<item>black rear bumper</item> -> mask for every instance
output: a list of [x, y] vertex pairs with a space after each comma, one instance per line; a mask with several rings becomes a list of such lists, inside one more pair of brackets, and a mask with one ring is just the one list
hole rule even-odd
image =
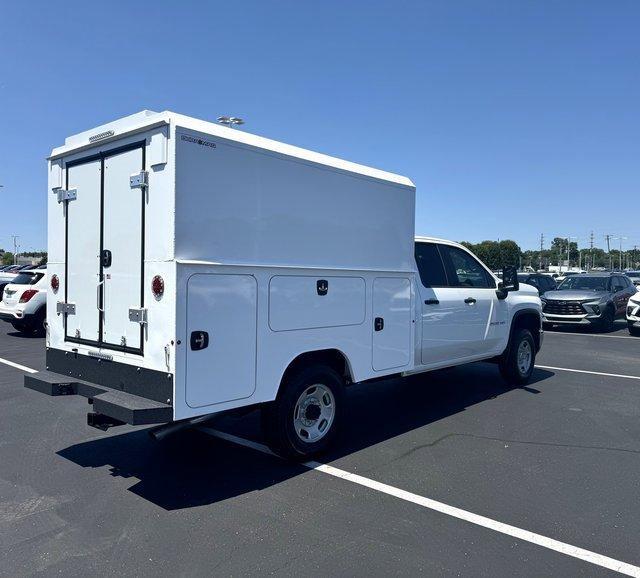
[[173, 375], [100, 358], [95, 358], [73, 352], [64, 352], [59, 350], [49, 349], [47, 353], [47, 371], [26, 375], [24, 379], [25, 387], [51, 396], [78, 395], [88, 398], [94, 409], [88, 416], [88, 424], [104, 430], [110, 427], [123, 424], [144, 425], [166, 423], [173, 420]]
[[[145, 425], [170, 422], [173, 418], [173, 410], [172, 406], [99, 385], [71, 378], [55, 373], [46, 371], [35, 374], [27, 374], [24, 379], [24, 387], [52, 396], [79, 395], [88, 398], [93, 407], [93, 412], [89, 414], [88, 424], [105, 430], [111, 426], [120, 424]], [[102, 419], [96, 416], [104, 416], [111, 419]]]

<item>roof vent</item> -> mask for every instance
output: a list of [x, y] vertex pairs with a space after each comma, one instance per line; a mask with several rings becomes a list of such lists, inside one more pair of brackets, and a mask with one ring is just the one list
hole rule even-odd
[[109, 130], [109, 131], [102, 132], [89, 137], [89, 142], [91, 143], [108, 138], [109, 137], [114, 136], [115, 132], [113, 130]]

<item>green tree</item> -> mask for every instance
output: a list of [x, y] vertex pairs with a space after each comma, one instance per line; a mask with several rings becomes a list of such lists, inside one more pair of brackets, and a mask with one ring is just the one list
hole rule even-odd
[[512, 265], [519, 266], [521, 251], [520, 247], [513, 240], [504, 240], [499, 242], [490, 240], [486, 240], [476, 244], [463, 241], [461, 244], [470, 250], [492, 270], [498, 270], [507, 265]]
[[14, 260], [14, 254], [10, 252], [5, 252], [2, 256], [2, 264], [5, 265], [9, 265], [13, 264]]

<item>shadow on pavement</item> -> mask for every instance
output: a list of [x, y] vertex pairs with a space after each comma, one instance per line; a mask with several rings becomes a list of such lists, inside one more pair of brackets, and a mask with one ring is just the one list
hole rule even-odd
[[[214, 503], [277, 484], [307, 471], [304, 467], [217, 439], [193, 429], [184, 430], [162, 442], [153, 441], [145, 429], [105, 437], [74, 445], [60, 451], [59, 455], [83, 467], [90, 468], [109, 467], [111, 475], [139, 480], [129, 490], [168, 511]], [[350, 387], [347, 396], [347, 413], [349, 417], [337, 448], [321, 458], [325, 463], [340, 458], [463, 411], [472, 405], [497, 397], [514, 389], [502, 382], [495, 366], [488, 364], [475, 365], [423, 374], [402, 380], [397, 379]], [[255, 411], [241, 418], [227, 416], [215, 419], [213, 427], [250, 439], [262, 441], [259, 429], [259, 412]], [[540, 393], [533, 385], [552, 376], [553, 372], [536, 369], [530, 384], [522, 389], [531, 393]]]

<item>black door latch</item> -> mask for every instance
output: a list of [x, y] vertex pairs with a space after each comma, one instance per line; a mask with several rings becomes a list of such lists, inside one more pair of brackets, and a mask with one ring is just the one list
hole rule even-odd
[[101, 254], [101, 262], [103, 267], [106, 268], [110, 267], [112, 263], [112, 253], [109, 249], [104, 249]]
[[195, 351], [204, 349], [208, 347], [209, 341], [209, 337], [208, 332], [204, 331], [192, 331], [190, 338], [190, 344], [191, 350]]
[[327, 295], [328, 291], [328, 281], [326, 280], [318, 280], [317, 283], [317, 293], [319, 296], [323, 296]]
[[374, 327], [375, 331], [379, 331], [383, 330], [384, 326], [384, 319], [381, 317], [376, 317], [374, 323]]

